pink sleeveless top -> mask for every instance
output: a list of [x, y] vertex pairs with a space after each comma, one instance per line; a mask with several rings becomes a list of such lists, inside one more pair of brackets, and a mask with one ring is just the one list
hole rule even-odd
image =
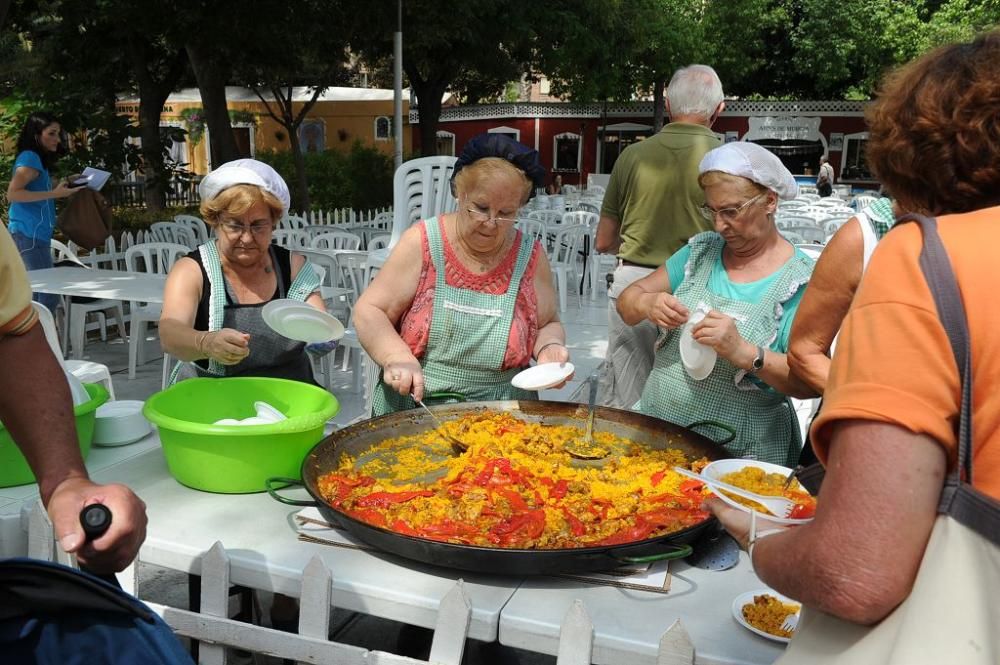
[[[528, 366], [537, 336], [537, 297], [533, 281], [540, 245], [536, 240], [518, 292], [504, 359], [502, 370]], [[400, 335], [418, 359], [423, 356], [428, 342], [435, 291], [436, 269], [432, 261], [425, 227], [420, 223], [422, 250], [422, 267], [415, 297], [408, 311], [400, 319]], [[442, 228], [443, 247], [446, 269], [445, 280], [448, 285], [494, 295], [505, 294], [513, 273], [521, 240], [521, 232], [517, 231], [513, 245], [501, 263], [491, 271], [480, 275], [469, 271], [460, 261]]]

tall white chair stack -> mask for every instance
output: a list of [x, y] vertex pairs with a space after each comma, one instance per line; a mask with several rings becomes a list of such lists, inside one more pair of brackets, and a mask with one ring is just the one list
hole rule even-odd
[[[590, 230], [584, 225], [572, 225], [559, 229], [555, 234], [549, 257], [552, 270], [556, 278], [557, 293], [559, 299], [560, 311], [565, 312], [567, 305], [567, 294], [569, 287], [575, 280], [578, 275], [577, 261], [584, 237]], [[575, 279], [570, 281], [570, 275]]]

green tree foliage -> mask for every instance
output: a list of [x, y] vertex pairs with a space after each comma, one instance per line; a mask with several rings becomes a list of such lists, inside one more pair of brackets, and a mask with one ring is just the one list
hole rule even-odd
[[[421, 147], [424, 155], [436, 154], [436, 133], [443, 95], [450, 90], [456, 91], [469, 102], [500, 95], [509, 81], [519, 79], [527, 61], [533, 31], [532, 12], [539, 3], [529, 0], [468, 0], [454, 3], [437, 0], [407, 0], [403, 4], [403, 67], [410, 86], [416, 95], [420, 114]], [[365, 2], [347, 0], [347, 9], [368, 19], [351, 33], [352, 50], [361, 54], [367, 61], [380, 62], [393, 55], [393, 36], [397, 26], [396, 2]]]

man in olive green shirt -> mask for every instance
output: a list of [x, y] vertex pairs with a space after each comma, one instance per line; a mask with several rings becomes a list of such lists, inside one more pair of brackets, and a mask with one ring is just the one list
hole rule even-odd
[[712, 225], [701, 216], [698, 207], [704, 203], [704, 195], [698, 183], [698, 165], [705, 153], [722, 144], [710, 128], [724, 108], [722, 84], [713, 69], [703, 65], [693, 65], [676, 71], [666, 91], [666, 112], [671, 121], [657, 134], [627, 148], [616, 161], [605, 195], [594, 247], [600, 253], [616, 253], [619, 261], [609, 293], [609, 340], [601, 386], [601, 402], [607, 406], [629, 409], [637, 402], [652, 366], [657, 329], [653, 322], [645, 321], [635, 326], [624, 324], [616, 309], [618, 295], [629, 285], [659, 267], [693, 235], [711, 229]]

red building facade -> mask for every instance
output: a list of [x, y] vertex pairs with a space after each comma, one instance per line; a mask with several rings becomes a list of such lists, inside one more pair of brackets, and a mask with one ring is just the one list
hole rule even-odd
[[[584, 184], [591, 174], [608, 174], [622, 148], [652, 135], [652, 102], [585, 104], [549, 102], [458, 106], [443, 109], [438, 127], [438, 154], [458, 155], [469, 138], [484, 132], [505, 133], [539, 151], [542, 164], [550, 171], [550, 179], [559, 176], [564, 184]], [[748, 140], [767, 146], [796, 174], [809, 175], [816, 173], [820, 155], [827, 154], [839, 181], [860, 186], [875, 185], [864, 163], [864, 146], [867, 136], [863, 115], [865, 102], [763, 102], [727, 101], [725, 110], [712, 128], [725, 141]], [[419, 124], [419, 108], [409, 111], [410, 125]], [[420, 132], [412, 131], [414, 152], [420, 152]]]

